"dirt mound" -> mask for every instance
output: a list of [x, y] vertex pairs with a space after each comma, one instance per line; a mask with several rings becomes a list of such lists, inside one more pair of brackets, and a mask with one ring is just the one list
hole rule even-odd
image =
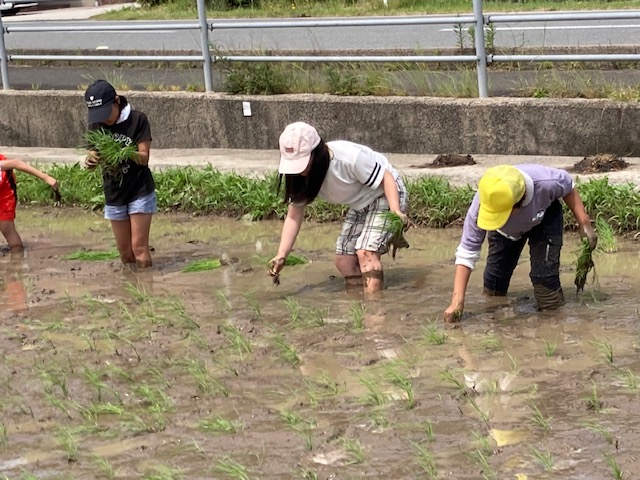
[[467, 155], [449, 154], [440, 154], [430, 163], [426, 163], [418, 165], [411, 165], [410, 168], [437, 168], [452, 167], [468, 165], [475, 165], [476, 163], [472, 156], [468, 154]]
[[598, 154], [596, 155], [583, 158], [582, 160], [574, 164], [571, 171], [584, 174], [593, 173], [599, 173], [606, 172], [625, 170], [629, 165], [626, 161], [619, 159], [615, 154]]

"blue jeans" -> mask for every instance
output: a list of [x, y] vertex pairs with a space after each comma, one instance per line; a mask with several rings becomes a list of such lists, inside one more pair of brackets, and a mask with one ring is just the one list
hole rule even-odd
[[110, 205], [106, 205], [104, 211], [104, 218], [110, 220], [128, 220], [131, 214], [135, 214], [144, 213], [153, 214], [157, 212], [157, 198], [155, 190], [154, 192], [134, 200], [128, 204], [119, 206]]
[[484, 288], [487, 293], [500, 296], [506, 295], [508, 290], [511, 278], [527, 239], [530, 247], [531, 267], [530, 276], [533, 286], [539, 285], [554, 291], [559, 290], [561, 286], [559, 274], [563, 227], [563, 215], [562, 206], [559, 201], [555, 201], [546, 211], [542, 221], [520, 239], [515, 241], [507, 238], [497, 232], [489, 232], [488, 237], [488, 251], [487, 262], [484, 274]]

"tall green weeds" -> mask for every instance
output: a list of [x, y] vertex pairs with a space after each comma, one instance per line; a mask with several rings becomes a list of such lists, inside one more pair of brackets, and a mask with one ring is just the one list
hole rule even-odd
[[[234, 173], [223, 173], [209, 165], [203, 168], [188, 167], [172, 168], [155, 172], [159, 209], [164, 212], [186, 212], [205, 215], [210, 214], [239, 218], [246, 215], [255, 220], [263, 219], [284, 218], [287, 207], [276, 191], [276, 173], [259, 178], [244, 176]], [[444, 178], [426, 176], [406, 180], [412, 221], [419, 225], [429, 227], [444, 227], [461, 224], [475, 192], [470, 186], [454, 187]], [[634, 184], [612, 185], [607, 178], [578, 182], [578, 188], [587, 210], [607, 222], [616, 233], [640, 230], [640, 192]], [[76, 165], [65, 165], [39, 166], [45, 171], [59, 180], [64, 205], [93, 209], [102, 207], [104, 203], [100, 175]], [[48, 187], [34, 177], [18, 173], [18, 188], [19, 200], [24, 204], [51, 205], [54, 200]], [[344, 206], [329, 204], [318, 199], [306, 208], [307, 219], [320, 222], [341, 220], [345, 211]], [[567, 225], [575, 225], [572, 217], [567, 213]]]

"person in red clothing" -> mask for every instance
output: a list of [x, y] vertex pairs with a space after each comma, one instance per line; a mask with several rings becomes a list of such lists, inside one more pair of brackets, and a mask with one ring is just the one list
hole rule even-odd
[[14, 170], [22, 171], [37, 177], [51, 186], [54, 190], [58, 191], [58, 183], [56, 179], [35, 168], [21, 160], [17, 159], [8, 159], [4, 156], [0, 154], [0, 231], [6, 240], [11, 252], [20, 252], [23, 248], [22, 240], [15, 227], [15, 213], [17, 201], [17, 193], [16, 180]]

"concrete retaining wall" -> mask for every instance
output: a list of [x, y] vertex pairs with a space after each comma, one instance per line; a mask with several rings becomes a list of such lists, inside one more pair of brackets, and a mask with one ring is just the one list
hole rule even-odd
[[[598, 153], [640, 156], [640, 104], [598, 100], [570, 99], [451, 99], [420, 97], [341, 97], [325, 95], [236, 96], [179, 92], [130, 92], [125, 94], [136, 108], [145, 112], [151, 120], [154, 148], [224, 148], [275, 149], [282, 127], [293, 121], [302, 120], [314, 124], [326, 139], [347, 139], [368, 145], [382, 152], [397, 153], [454, 153], [582, 156]], [[72, 147], [79, 145], [86, 125], [86, 110], [81, 92], [61, 91], [1, 91], [0, 96], [0, 145], [17, 146]], [[243, 116], [243, 101], [250, 102], [252, 116]]]

